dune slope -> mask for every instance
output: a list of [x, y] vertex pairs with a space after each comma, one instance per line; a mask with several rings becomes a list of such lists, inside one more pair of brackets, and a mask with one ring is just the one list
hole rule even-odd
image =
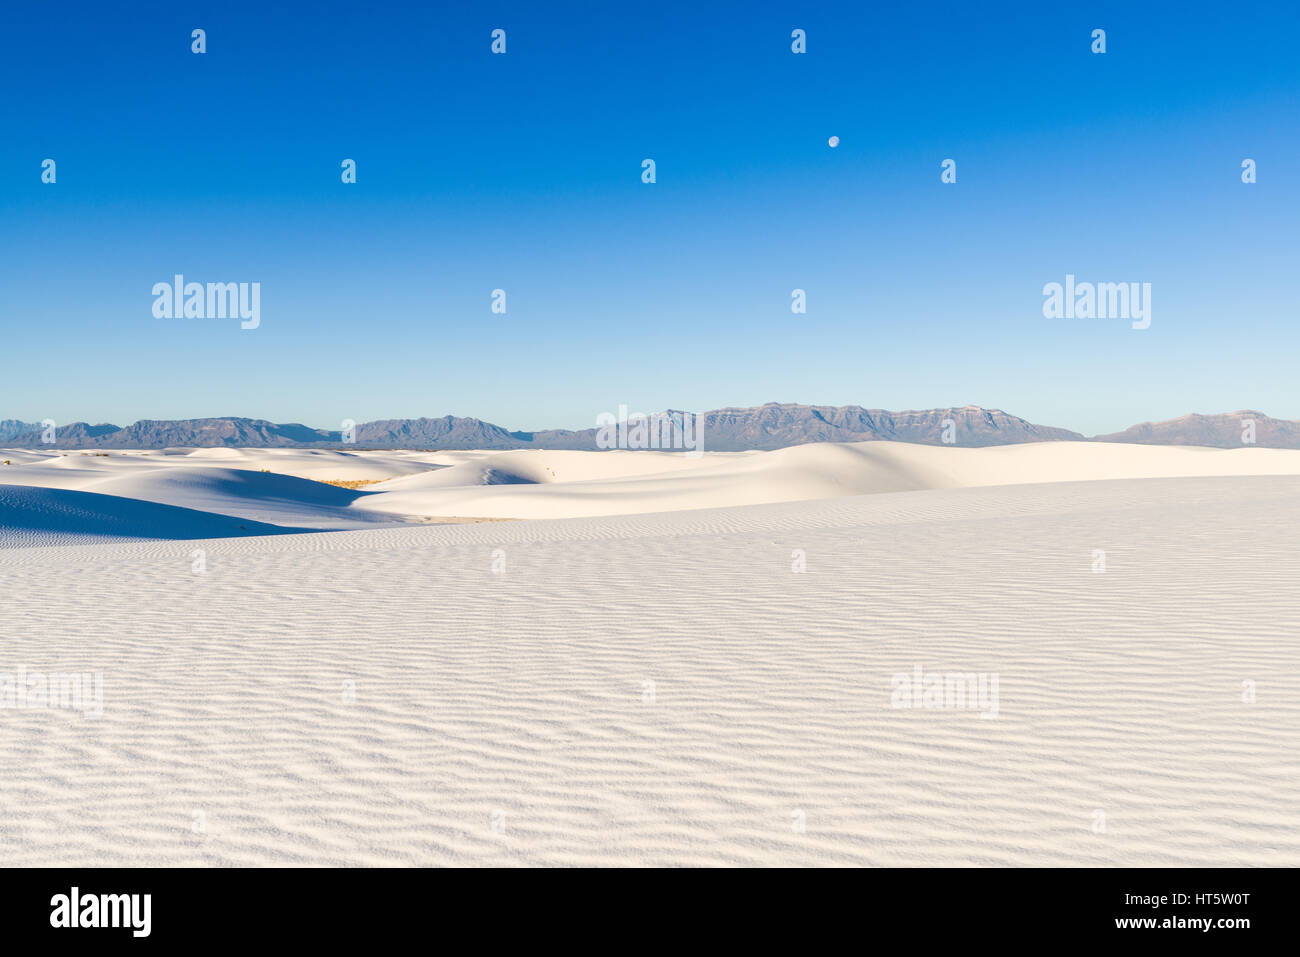
[[134, 539], [182, 540], [267, 535], [300, 530], [282, 528], [269, 524], [152, 502], [76, 490], [0, 485], [0, 549]]

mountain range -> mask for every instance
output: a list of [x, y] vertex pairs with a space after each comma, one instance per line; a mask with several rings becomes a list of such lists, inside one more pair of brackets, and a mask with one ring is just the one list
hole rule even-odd
[[[701, 413], [704, 449], [716, 451], [767, 450], [808, 443], [886, 440], [935, 445], [944, 443], [945, 422], [951, 419], [950, 438], [959, 446], [984, 446], [1049, 441], [1094, 441], [1235, 448], [1241, 446], [1252, 421], [1256, 446], [1275, 448], [1300, 448], [1300, 422], [1277, 419], [1253, 411], [1191, 416], [1134, 426], [1122, 432], [1088, 438], [1071, 430], [1035, 424], [1000, 410], [975, 406], [899, 412], [850, 406], [841, 407], [772, 403], [750, 408], [727, 408]], [[499, 449], [532, 448], [598, 450], [598, 429], [513, 431], [479, 419], [446, 415], [436, 418], [378, 420], [355, 425], [355, 443], [345, 443], [343, 432], [241, 417], [138, 421], [127, 427], [79, 422], [56, 428], [54, 446], [63, 448], [156, 449], [176, 447], [329, 447], [440, 449]], [[42, 425], [10, 419], [0, 420], [0, 444], [15, 448], [42, 448]], [[692, 415], [671, 410], [652, 417], [657, 422], [669, 417], [674, 428]]]

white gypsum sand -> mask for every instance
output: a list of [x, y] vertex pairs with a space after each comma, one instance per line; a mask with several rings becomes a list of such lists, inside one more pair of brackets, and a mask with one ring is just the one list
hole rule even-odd
[[[1172, 477], [1300, 474], [1300, 451], [1247, 448], [1231, 450], [1076, 442], [1059, 442], [971, 449], [886, 442], [801, 445], [770, 452], [685, 454], [644, 451], [365, 452], [283, 449], [207, 449], [152, 452], [0, 451], [0, 485], [24, 485], [145, 501], [290, 529], [343, 530], [386, 524], [448, 520], [565, 518], [642, 513], [820, 499], [872, 493], [1084, 480]], [[64, 496], [26, 499], [47, 512], [76, 509]], [[27, 518], [23, 544], [40, 544], [39, 521]], [[68, 521], [47, 542], [71, 543]], [[19, 543], [0, 530], [0, 548]], [[139, 537], [158, 537], [156, 525], [143, 530]], [[200, 537], [180, 527], [174, 538]]]
[[[26, 527], [9, 545], [72, 543], [94, 516], [99, 544], [0, 548], [0, 671], [102, 674], [102, 715], [46, 706], [0, 708], [0, 852], [12, 864], [801, 864], [1300, 865], [1300, 813], [1293, 802], [1300, 720], [1296, 523], [1300, 453], [1058, 444], [966, 450], [871, 443], [689, 458], [639, 453], [372, 453], [356, 466], [394, 468], [387, 490], [342, 503], [296, 474], [344, 453], [211, 455], [32, 457], [0, 497], [0, 525]], [[923, 673], [997, 676], [996, 718], [947, 701], [897, 700], [897, 678]], [[224, 532], [199, 523], [241, 521], [234, 512], [311, 519], [330, 534]], [[407, 516], [510, 514], [518, 518], [585, 510], [585, 517], [435, 526], [407, 523]], [[521, 484], [436, 484], [458, 467], [463, 475]], [[357, 507], [421, 495], [415, 511]], [[193, 509], [184, 522], [159, 508]]]

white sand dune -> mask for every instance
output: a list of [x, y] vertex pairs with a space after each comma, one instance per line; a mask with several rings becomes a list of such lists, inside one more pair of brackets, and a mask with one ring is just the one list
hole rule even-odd
[[[0, 467], [0, 483], [96, 492], [286, 527], [343, 530], [395, 522], [436, 522], [469, 518], [543, 519], [632, 514], [823, 499], [860, 494], [1085, 480], [1242, 475], [1300, 475], [1300, 451], [1248, 448], [1235, 450], [1066, 442], [970, 449], [870, 442], [848, 444], [815, 444], [759, 453], [709, 453], [698, 457], [650, 451], [362, 452], [280, 449], [206, 449], [140, 453], [1, 452], [12, 464]], [[323, 481], [370, 482], [357, 490], [326, 486]], [[5, 524], [0, 512], [0, 548], [6, 543]], [[22, 544], [39, 543], [27, 530]]]
[[[743, 495], [767, 458], [792, 495], [886, 485], [995, 483], [730, 508], [697, 507], [721, 485], [709, 466], [679, 470], [691, 510], [600, 517], [207, 540], [207, 573], [193, 573], [190, 541], [0, 549], [0, 669], [103, 672], [102, 716], [48, 708], [0, 709], [0, 853], [9, 865], [491, 864], [1264, 865], [1300, 865], [1300, 811], [1295, 800], [1300, 732], [1298, 477], [1153, 478], [1009, 485], [1069, 467], [1101, 480], [1112, 470], [1295, 468], [1286, 456], [1156, 449], [1119, 460], [1047, 461], [1035, 448], [916, 451], [876, 446], [727, 461]], [[999, 676], [997, 718], [966, 708], [893, 708], [894, 677], [917, 669]], [[648, 496], [645, 477], [602, 477], [589, 483], [475, 488], [474, 495], [536, 493], [539, 512], [566, 500], [602, 504], [624, 482]], [[807, 458], [825, 459], [828, 476], [809, 476]]]
[[605, 452], [524, 450], [493, 453], [473, 453], [474, 457], [453, 466], [394, 479], [384, 483], [384, 490], [408, 491], [438, 488], [530, 484], [551, 484], [613, 480], [649, 476], [664, 477], [707, 468], [748, 455], [732, 453], [695, 457], [665, 452], [612, 450]]
[[268, 469], [274, 473], [315, 480], [378, 481], [404, 475], [421, 473], [438, 464], [453, 464], [459, 460], [454, 453], [398, 451], [377, 451], [353, 452], [333, 450], [208, 448], [189, 451], [184, 457], [189, 463], [236, 469]]
[[179, 540], [275, 534], [287, 530], [275, 525], [148, 501], [67, 489], [0, 485], [0, 545], [7, 548], [61, 545], [130, 539], [158, 539]]
[[517, 452], [490, 454], [454, 468], [389, 481], [374, 487], [380, 493], [357, 500], [355, 509], [406, 516], [466, 515], [523, 518], [566, 518], [809, 500], [872, 493], [1065, 481], [1189, 476], [1300, 475], [1300, 451], [1251, 449], [1230, 450], [1066, 442], [970, 449], [883, 442], [814, 444], [761, 453], [710, 455], [694, 458], [657, 453]]
[[[350, 508], [365, 493], [325, 484], [318, 479], [371, 482], [439, 467], [427, 452], [409, 456], [381, 453], [318, 452], [314, 450], [254, 450], [202, 449], [185, 451], [111, 453], [107, 455], [27, 452], [21, 460], [17, 450], [0, 451], [0, 461], [8, 459], [12, 464], [0, 468], [0, 487], [22, 485], [89, 492], [179, 507], [232, 518], [299, 530], [336, 530], [365, 527], [398, 520], [395, 516]], [[124, 511], [119, 524], [123, 535], [145, 538], [158, 537], [144, 512]], [[13, 536], [7, 530], [24, 523], [0, 508], [0, 547], [5, 547]], [[28, 527], [21, 538], [24, 545], [40, 544], [40, 537]], [[129, 526], [137, 517], [145, 523], [133, 533]], [[12, 499], [10, 508], [19, 507], [19, 500]]]
[[87, 475], [116, 476], [146, 472], [161, 468], [220, 468], [258, 471], [265, 470], [278, 474], [319, 481], [379, 481], [459, 463], [462, 455], [478, 456], [483, 453], [394, 452], [373, 451], [351, 452], [334, 450], [205, 448], [132, 451], [91, 452], [87, 451], [0, 450], [0, 461], [10, 460], [10, 467], [0, 466], [0, 481], [18, 484], [38, 484], [81, 481]]
[[268, 472], [221, 468], [176, 467], [97, 478], [84, 484], [86, 490], [174, 505], [275, 524], [309, 528], [336, 529], [363, 526], [386, 518], [350, 508], [365, 493], [293, 476]]

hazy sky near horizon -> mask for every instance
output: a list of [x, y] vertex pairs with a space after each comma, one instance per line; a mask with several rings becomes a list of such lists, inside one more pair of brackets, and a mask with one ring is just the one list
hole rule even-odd
[[[106, 4], [7, 4], [0, 14], [0, 340], [5, 343], [0, 418], [128, 423], [137, 419], [246, 415], [334, 428], [343, 420], [469, 414], [515, 429], [592, 426], [601, 411], [711, 408], [781, 401], [905, 409], [977, 404], [1091, 434], [1182, 414], [1247, 409], [1300, 419], [1300, 203], [1300, 7], [1296, 4], [860, 4], [521, 3], [424, 5], [215, 3]], [[1136, 331], [1123, 319], [1044, 319], [1042, 286], [1070, 274], [1082, 281], [1151, 283], [1151, 328]], [[261, 327], [242, 331], [237, 320], [155, 318], [152, 287], [180, 272], [188, 281], [261, 283]], [[506, 30], [507, 54], [490, 53], [492, 29]], [[191, 54], [192, 29], [206, 29], [207, 53]], [[807, 290], [807, 314], [790, 312], [794, 288]], [[807, 31], [807, 54], [790, 52], [794, 28]], [[1241, 183], [1243, 159], [1256, 160], [1258, 183]], [[343, 159], [357, 161], [357, 183], [340, 182]], [[57, 183], [41, 183], [43, 159], [57, 161]], [[505, 289], [507, 314], [491, 313], [491, 292]], [[1090, 52], [1094, 28], [1106, 30], [1106, 54]], [[945, 158], [957, 162], [957, 183], [940, 183]], [[657, 183], [641, 182], [643, 158], [655, 159]]]

